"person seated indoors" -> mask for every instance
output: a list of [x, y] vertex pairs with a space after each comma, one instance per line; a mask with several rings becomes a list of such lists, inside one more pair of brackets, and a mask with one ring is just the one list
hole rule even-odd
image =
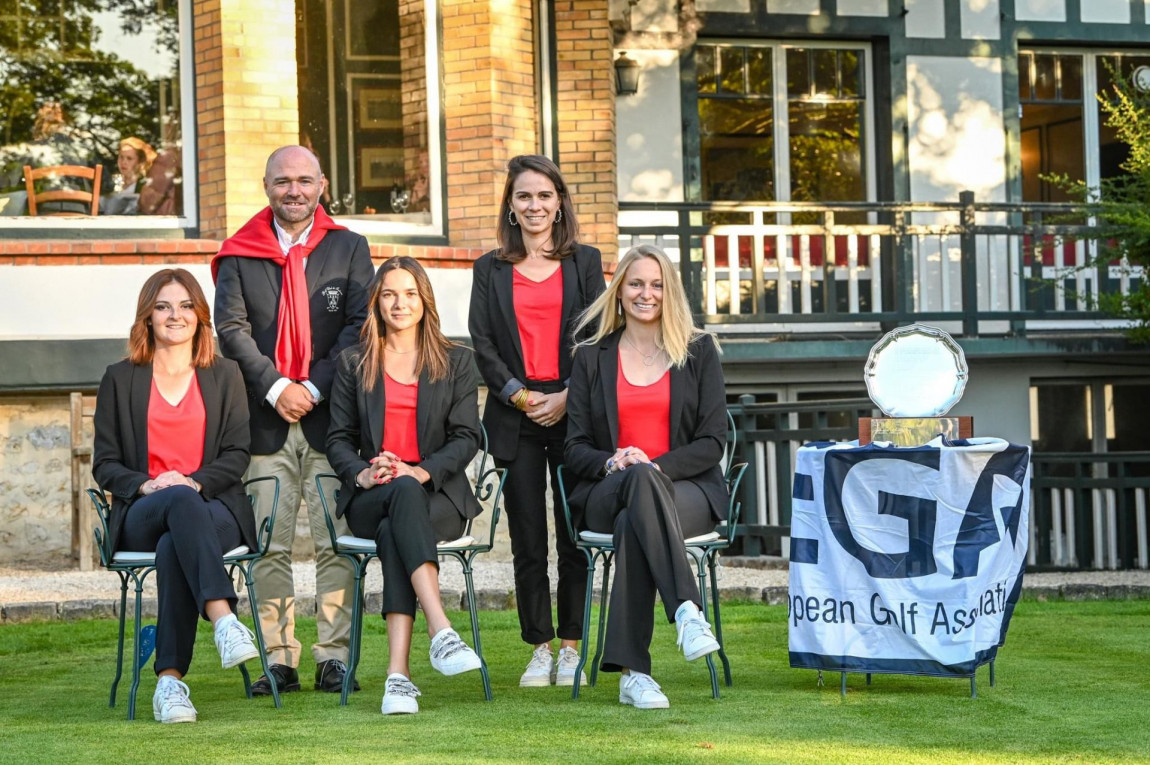
[[243, 545], [256, 549], [254, 513], [241, 481], [250, 460], [247, 397], [238, 365], [216, 355], [208, 302], [194, 277], [184, 269], [165, 269], [148, 278], [141, 290], [128, 341], [129, 357], [108, 367], [100, 385], [94, 419], [93, 475], [102, 490], [112, 495], [108, 534], [112, 550], [154, 552], [158, 600], [155, 671], [159, 677], [153, 699], [154, 719], [163, 723], [196, 722], [197, 713], [183, 679], [191, 662], [199, 616], [212, 622], [221, 665], [228, 669], [260, 656], [251, 631], [235, 618], [236, 592], [222, 561], [223, 553]]
[[137, 137], [128, 137], [120, 141], [117, 157], [118, 178], [113, 187], [112, 193], [101, 198], [100, 213], [106, 215], [135, 215], [139, 213], [139, 201], [141, 192], [147, 184], [152, 163], [156, 157], [156, 152], [148, 143]]
[[448, 341], [442, 332], [430, 281], [421, 265], [411, 257], [394, 257], [381, 264], [371, 290], [360, 344], [341, 353], [330, 399], [331, 421], [326, 444], [329, 461], [342, 480], [336, 512], [356, 536], [375, 540], [383, 572], [383, 616], [386, 621], [389, 651], [388, 672], [381, 710], [384, 715], [417, 713], [419, 689], [412, 683], [409, 658], [417, 598], [426, 616], [432, 667], [447, 676], [481, 668], [480, 659], [450, 626], [440, 599], [436, 541], [458, 539], [467, 521], [482, 511], [463, 472], [478, 450], [480, 434], [477, 400], [478, 379], [470, 350]]
[[615, 579], [611, 589], [602, 670], [621, 671], [619, 702], [642, 709], [667, 708], [670, 701], [650, 675], [654, 596], [659, 592], [668, 621], [676, 623], [678, 644], [689, 662], [720, 649], [701, 611], [697, 580], [687, 558], [684, 539], [710, 532], [726, 515], [729, 497], [720, 467], [726, 435], [725, 389], [715, 337], [695, 327], [678, 273], [660, 248], [644, 244], [625, 253], [608, 288], [585, 312], [575, 330], [598, 325], [595, 333], [576, 347], [567, 401], [568, 426], [564, 463], [577, 481], [569, 496], [577, 527], [614, 535]]

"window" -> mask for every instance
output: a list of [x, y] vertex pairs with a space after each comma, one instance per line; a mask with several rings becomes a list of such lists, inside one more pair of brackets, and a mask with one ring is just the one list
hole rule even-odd
[[[181, 34], [190, 30], [190, 7], [182, 10], [176, 0], [0, 0], [0, 223], [41, 228], [59, 223], [59, 219], [15, 217], [26, 215], [28, 202], [22, 168], [70, 164], [102, 168], [100, 216], [88, 225], [148, 227], [178, 226], [175, 216], [191, 217], [193, 198], [183, 182], [182, 168], [194, 166], [185, 160], [182, 136], [188, 132], [190, 88], [181, 78], [190, 75], [190, 67], [181, 63]], [[86, 181], [43, 179], [46, 187]]]
[[434, 235], [442, 234], [442, 159], [438, 85], [439, 77], [436, 3], [432, 0], [337, 0], [327, 3], [297, 1], [297, 49], [301, 142], [315, 149], [330, 184], [322, 202], [328, 211], [362, 233]]
[[1071, 202], [1063, 190], [1045, 180], [1044, 175], [1063, 175], [1095, 185], [1102, 179], [1122, 175], [1121, 163], [1126, 159], [1127, 148], [1103, 122], [1105, 118], [1096, 96], [1109, 92], [1113, 83], [1113, 71], [1128, 77], [1139, 66], [1150, 65], [1150, 56], [1115, 53], [1076, 52], [1072, 53], [1032, 50], [1019, 53], [1019, 96], [1021, 111], [1022, 200], [1034, 202]]
[[869, 161], [866, 47], [845, 46], [745, 45], [714, 42], [698, 44], [695, 58], [699, 140], [700, 198], [707, 201], [865, 201], [870, 196], [866, 168]]

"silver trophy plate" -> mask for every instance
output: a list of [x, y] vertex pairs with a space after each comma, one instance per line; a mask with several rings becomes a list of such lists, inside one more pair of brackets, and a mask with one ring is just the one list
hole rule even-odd
[[942, 330], [919, 323], [891, 331], [872, 347], [865, 366], [864, 376], [870, 399], [889, 417], [939, 417], [951, 409], [961, 398], [969, 373], [963, 350], [951, 336]]

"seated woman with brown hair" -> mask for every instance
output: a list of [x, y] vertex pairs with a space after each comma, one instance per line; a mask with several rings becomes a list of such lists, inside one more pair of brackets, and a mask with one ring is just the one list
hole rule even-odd
[[354, 535], [375, 540], [384, 576], [382, 612], [387, 625], [389, 653], [388, 674], [381, 710], [384, 715], [418, 713], [418, 689], [411, 681], [409, 658], [417, 598], [426, 616], [432, 668], [449, 676], [480, 668], [480, 659], [449, 625], [440, 597], [436, 541], [458, 539], [468, 520], [482, 511], [463, 473], [478, 449], [480, 434], [477, 400], [477, 376], [470, 351], [449, 341], [441, 331], [434, 295], [426, 272], [413, 257], [394, 257], [382, 263], [368, 298], [368, 315], [361, 333], [361, 344], [340, 354], [330, 402], [331, 422], [326, 443], [328, 460], [343, 482], [335, 514], [346, 519]]
[[113, 550], [155, 552], [158, 603], [155, 670], [159, 678], [153, 700], [154, 719], [166, 723], [195, 722], [197, 714], [182, 680], [192, 659], [198, 616], [212, 621], [222, 667], [229, 668], [259, 657], [251, 632], [235, 618], [236, 592], [222, 561], [223, 553], [245, 544], [254, 550], [256, 534], [253, 511], [241, 483], [250, 459], [247, 396], [237, 364], [216, 356], [208, 304], [195, 278], [185, 269], [165, 269], [148, 278], [140, 292], [135, 320], [129, 334], [129, 358], [109, 366], [100, 384], [94, 420], [95, 431], [93, 473], [101, 489], [112, 495], [108, 540]]
[[576, 526], [613, 535], [616, 566], [609, 607], [602, 670], [621, 671], [619, 702], [643, 709], [667, 708], [668, 700], [650, 674], [655, 592], [660, 594], [668, 621], [676, 623], [678, 642], [687, 660], [694, 660], [720, 649], [699, 608], [700, 596], [683, 540], [709, 532], [726, 515], [728, 497], [720, 466], [726, 434], [725, 393], [718, 345], [713, 336], [694, 327], [685, 294], [675, 268], [660, 248], [644, 244], [625, 253], [608, 288], [587, 310], [576, 328], [598, 325], [596, 333], [576, 348], [567, 402], [569, 422], [565, 450], [565, 465], [579, 479], [569, 497]]

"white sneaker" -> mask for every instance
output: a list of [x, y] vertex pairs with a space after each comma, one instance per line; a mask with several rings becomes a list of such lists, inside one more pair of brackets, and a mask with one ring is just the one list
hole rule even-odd
[[251, 660], [259, 657], [259, 651], [254, 642], [254, 633], [233, 616], [226, 623], [221, 620], [217, 625], [214, 636], [223, 669], [229, 669]]
[[455, 631], [448, 627], [438, 632], [432, 639], [429, 651], [431, 665], [434, 669], [447, 676], [451, 676], [472, 670], [480, 669], [481, 661], [471, 648], [466, 645]]
[[535, 649], [527, 667], [520, 680], [519, 687], [546, 687], [552, 684], [555, 671], [555, 663], [549, 647], [543, 644]]
[[677, 644], [683, 651], [685, 657], [688, 661], [692, 661], [719, 650], [720, 646], [711, 631], [709, 623], [704, 619], [696, 606], [688, 601], [681, 606], [676, 613], [676, 623], [678, 635]]
[[619, 696], [620, 704], [631, 705], [639, 709], [664, 709], [669, 707], [669, 701], [666, 695], [662, 693], [659, 684], [649, 675], [633, 671], [628, 674], [621, 675]]
[[182, 682], [169, 675], [164, 675], [159, 678], [153, 698], [154, 720], [164, 723], [187, 723], [196, 722], [197, 712], [190, 700], [188, 686]]
[[[555, 665], [555, 685], [571, 687], [575, 682], [575, 672], [580, 660], [580, 655], [578, 651], [570, 647], [561, 647]], [[587, 685], [586, 673], [580, 672], [580, 686]]]
[[381, 712], [385, 715], [400, 714], [414, 714], [419, 712], [416, 698], [422, 694], [417, 687], [405, 676], [399, 673], [394, 673], [389, 675], [386, 681], [385, 693], [382, 700]]

